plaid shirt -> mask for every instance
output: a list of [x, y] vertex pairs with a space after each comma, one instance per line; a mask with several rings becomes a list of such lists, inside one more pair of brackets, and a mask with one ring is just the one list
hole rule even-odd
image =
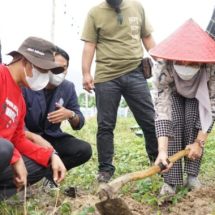
[[206, 30], [209, 35], [214, 39], [215, 39], [215, 9], [214, 7], [213, 13], [211, 17], [211, 19], [208, 25]]

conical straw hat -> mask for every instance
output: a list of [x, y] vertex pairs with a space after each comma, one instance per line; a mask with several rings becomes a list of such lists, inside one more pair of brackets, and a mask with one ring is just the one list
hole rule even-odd
[[178, 61], [197, 62], [207, 63], [211, 63], [215, 62], [215, 41], [204, 31], [203, 31], [201, 27], [191, 19], [187, 21], [173, 33], [167, 38], [160, 43], [149, 51], [149, 53], [151, 56], [163, 59]]

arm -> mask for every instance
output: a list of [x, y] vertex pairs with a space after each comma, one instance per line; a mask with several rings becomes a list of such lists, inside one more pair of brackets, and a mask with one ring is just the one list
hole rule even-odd
[[27, 185], [27, 170], [25, 166], [25, 164], [21, 156], [13, 165], [11, 165], [13, 173], [14, 181], [15, 184], [17, 188], [17, 190], [20, 190], [23, 186]]
[[[59, 182], [63, 180], [66, 174], [66, 169], [64, 165], [59, 156], [55, 154], [53, 148], [46, 148], [42, 146], [36, 144], [27, 139], [24, 132], [24, 123], [25, 109], [24, 109], [18, 125], [14, 135], [12, 139], [12, 141], [17, 150], [22, 154], [33, 160], [37, 163], [43, 166], [47, 167], [51, 165], [53, 173], [53, 177], [56, 182]], [[23, 186], [26, 182], [27, 175], [25, 171], [24, 165], [22, 165], [22, 158], [20, 161], [20, 159], [15, 163], [14, 170], [15, 182], [18, 188]]]
[[39, 135], [29, 131], [25, 131], [25, 133], [26, 137], [34, 143], [38, 145], [42, 146], [46, 148], [53, 148], [51, 144]]
[[158, 148], [159, 154], [157, 158], [155, 163], [157, 164], [161, 162], [166, 166], [170, 167], [168, 165], [166, 160], [168, 155], [168, 139], [173, 136], [172, 127], [172, 120], [171, 116], [172, 114], [171, 99], [171, 95], [172, 91], [170, 85], [173, 81], [173, 79], [168, 70], [166, 64], [162, 63], [159, 63], [153, 67], [153, 84], [155, 105], [156, 118], [155, 119], [156, 133], [158, 140]]
[[[213, 126], [215, 117], [215, 65], [207, 65], [206, 69], [209, 76], [208, 86], [209, 94], [211, 105], [212, 116], [213, 120], [211, 125], [207, 132], [205, 132], [201, 130], [199, 130], [198, 134], [193, 144], [188, 145], [187, 148], [191, 149], [190, 150], [190, 152], [188, 156], [190, 159], [194, 159], [202, 157], [201, 156], [203, 151], [202, 149], [207, 140], [207, 138]], [[201, 125], [198, 127], [201, 128]]]
[[144, 46], [147, 51], [148, 51], [156, 45], [155, 41], [151, 33], [150, 35], [142, 38], [142, 41]]
[[83, 85], [84, 89], [88, 91], [89, 93], [94, 87], [94, 83], [93, 79], [91, 75], [90, 68], [91, 70], [92, 61], [95, 53], [96, 47], [96, 43], [88, 42], [85, 41], [82, 56], [82, 69], [83, 81]]
[[24, 128], [24, 120], [26, 109], [25, 110], [24, 98], [23, 101], [23, 107], [19, 109], [19, 113], [21, 114], [17, 127], [11, 140], [15, 147], [19, 152], [20, 154], [24, 155], [29, 158], [33, 160], [37, 163], [43, 166], [47, 167], [49, 164], [50, 159], [53, 151], [53, 149], [49, 148], [45, 148], [36, 144], [33, 143], [33, 142], [26, 138]]
[[[84, 117], [81, 111], [80, 112], [80, 107], [78, 103], [78, 99], [74, 84], [71, 82], [67, 81], [61, 86], [61, 90], [64, 95], [66, 95], [65, 97], [65, 99], [64, 106], [61, 105], [57, 103], [55, 104], [57, 108], [55, 111], [48, 113], [48, 117], [47, 117], [50, 122], [54, 124], [59, 123], [60, 123], [64, 120], [68, 120], [71, 126], [74, 130], [78, 130], [82, 128], [84, 124]], [[70, 95], [69, 98], [67, 95]]]

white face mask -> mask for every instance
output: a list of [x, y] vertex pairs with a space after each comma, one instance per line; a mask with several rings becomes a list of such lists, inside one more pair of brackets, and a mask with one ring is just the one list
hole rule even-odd
[[178, 76], [183, 80], [189, 80], [193, 78], [198, 72], [200, 68], [200, 66], [191, 66], [179, 65], [173, 64], [175, 70]]
[[31, 89], [35, 91], [38, 91], [46, 87], [49, 81], [49, 72], [45, 73], [42, 73], [39, 71], [32, 65], [32, 77], [27, 76], [25, 67], [24, 69], [26, 81]]
[[65, 75], [65, 73], [61, 73], [56, 75], [57, 74], [50, 73], [49, 76], [50, 80], [49, 78], [49, 83], [55, 86], [58, 86], [64, 81], [66, 73]]

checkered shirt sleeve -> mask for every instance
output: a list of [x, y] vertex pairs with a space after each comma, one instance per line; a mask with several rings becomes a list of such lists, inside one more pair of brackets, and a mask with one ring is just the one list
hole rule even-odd
[[155, 121], [155, 125], [156, 133], [157, 138], [163, 136], [169, 137], [173, 137], [174, 136], [173, 133], [173, 126], [171, 121], [167, 120], [157, 120], [159, 121]]

